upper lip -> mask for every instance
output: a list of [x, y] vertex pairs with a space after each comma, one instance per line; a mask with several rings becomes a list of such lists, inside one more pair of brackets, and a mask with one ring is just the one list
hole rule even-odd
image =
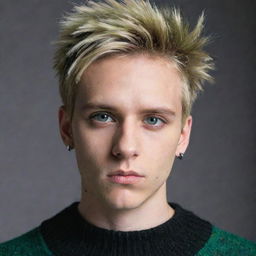
[[108, 176], [120, 175], [125, 176], [130, 176], [128, 175], [143, 177], [143, 175], [141, 175], [136, 172], [131, 170], [127, 171], [121, 170], [116, 170], [118, 171], [111, 172]]

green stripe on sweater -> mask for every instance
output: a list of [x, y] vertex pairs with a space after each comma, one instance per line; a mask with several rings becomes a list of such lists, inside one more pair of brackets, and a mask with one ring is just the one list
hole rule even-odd
[[40, 233], [39, 228], [36, 228], [20, 236], [1, 244], [0, 245], [0, 256], [53, 256], [53, 255], [49, 250], [46, 245]]
[[253, 242], [240, 237], [228, 232], [222, 230], [216, 227], [213, 227], [213, 230], [211, 235], [209, 239], [205, 245], [196, 255], [197, 256], [256, 256], [256, 243]]
[[[256, 256], [256, 243], [245, 239], [230, 233], [222, 230], [214, 226], [212, 233], [209, 239], [205, 245], [195, 256]], [[0, 245], [0, 256], [54, 256], [47, 247], [40, 233], [39, 228], [36, 228], [18, 237], [1, 244]]]

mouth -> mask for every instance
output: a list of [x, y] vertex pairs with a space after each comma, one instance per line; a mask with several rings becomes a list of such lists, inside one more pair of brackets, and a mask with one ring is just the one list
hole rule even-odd
[[144, 177], [145, 176], [141, 175], [134, 171], [130, 171], [118, 170], [113, 172], [108, 175], [107, 175], [109, 180], [113, 183], [122, 184], [134, 184], [140, 182]]

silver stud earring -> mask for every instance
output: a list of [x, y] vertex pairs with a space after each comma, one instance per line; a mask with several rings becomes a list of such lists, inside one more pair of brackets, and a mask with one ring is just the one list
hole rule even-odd
[[182, 160], [184, 156], [184, 153], [180, 153], [179, 156], [176, 157], [181, 160]]

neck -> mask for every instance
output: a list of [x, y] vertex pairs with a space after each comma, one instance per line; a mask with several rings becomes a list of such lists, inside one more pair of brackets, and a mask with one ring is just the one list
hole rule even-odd
[[155, 227], [165, 222], [171, 218], [174, 214], [174, 210], [170, 206], [167, 201], [166, 190], [166, 184], [164, 184], [153, 196], [142, 202], [136, 207], [123, 209], [117, 209], [112, 206], [105, 204], [94, 198], [88, 193], [82, 193], [81, 200], [79, 204], [78, 209], [80, 213], [84, 219], [98, 227], [110, 230], [123, 231], [128, 231], [143, 230]]

